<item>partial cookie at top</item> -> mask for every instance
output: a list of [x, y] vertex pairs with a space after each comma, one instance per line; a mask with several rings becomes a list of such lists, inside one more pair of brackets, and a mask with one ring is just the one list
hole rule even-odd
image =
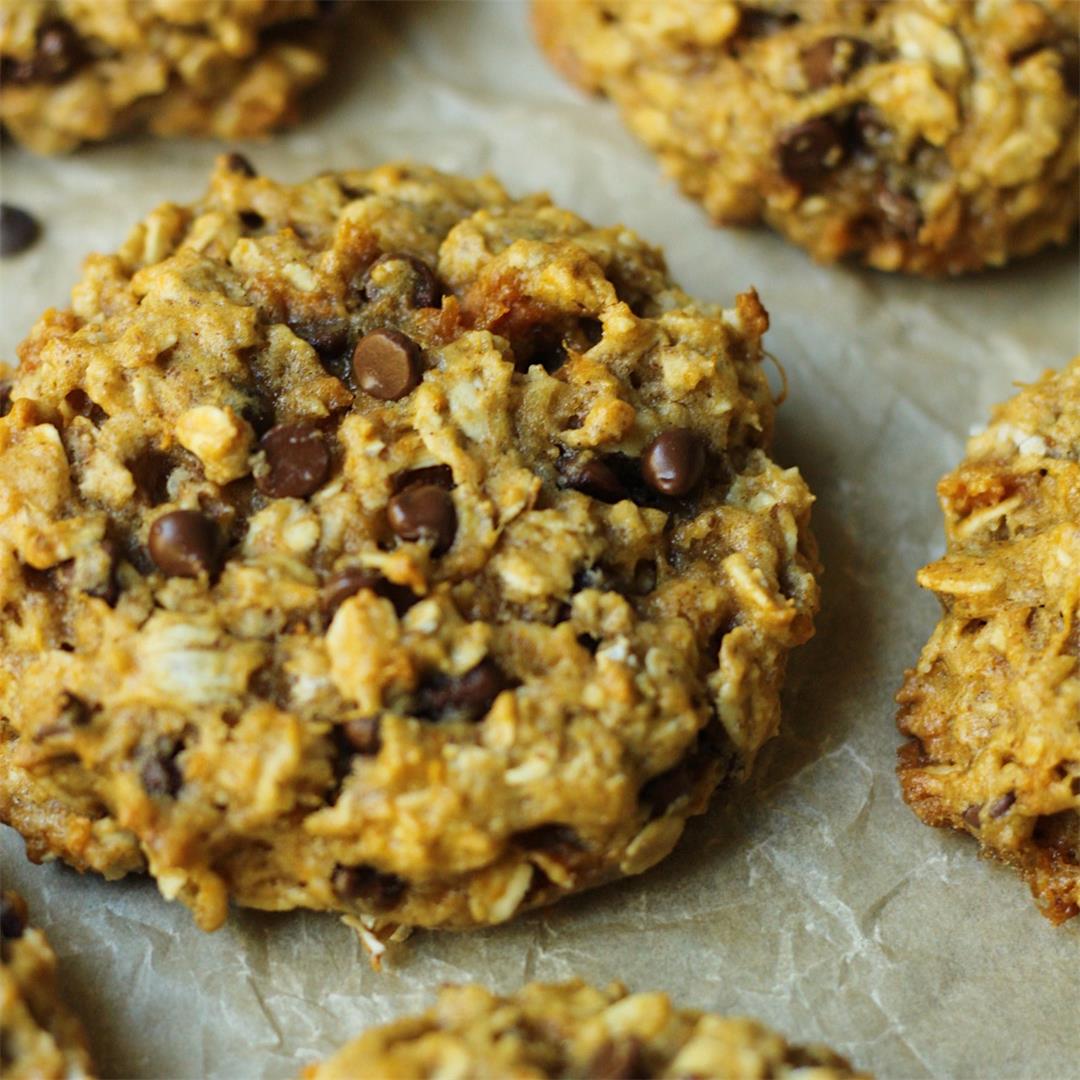
[[938, 485], [948, 540], [948, 555], [920, 571], [919, 583], [937, 594], [946, 612], [898, 696], [900, 729], [910, 740], [900, 751], [899, 775], [906, 801], [926, 823], [965, 831], [979, 840], [983, 853], [1015, 866], [1023, 875], [1043, 913], [1057, 924], [1080, 913], [1080, 361], [1079, 357], [1058, 374], [1050, 373], [997, 410], [987, 431], [969, 441], [967, 459]]
[[92, 1075], [93, 1069], [84, 1032], [79, 1021], [60, 998], [56, 956], [43, 933], [29, 925], [25, 902], [13, 892], [5, 892], [0, 898], [0, 1070], [7, 1080], [82, 1080]]
[[463, 180], [411, 165], [326, 174], [290, 187], [223, 157], [202, 201], [157, 208], [114, 256], [91, 256], [69, 311], [47, 311], [23, 345], [0, 430], [0, 818], [21, 831], [33, 859], [57, 857], [113, 877], [146, 866], [166, 896], [183, 899], [206, 929], [222, 923], [228, 905], [340, 910], [378, 934], [400, 925], [463, 927], [493, 923], [567, 893], [655, 865], [721, 782], [744, 774], [779, 723], [779, 692], [787, 651], [810, 636], [817, 602], [809, 493], [800, 475], [768, 458], [775, 408], [761, 363], [767, 314], [752, 290], [727, 309], [694, 301], [669, 280], [661, 255], [624, 227], [595, 228], [541, 196], [512, 200], [493, 179]]
[[823, 1080], [866, 1077], [824, 1045], [794, 1046], [756, 1021], [678, 1008], [661, 992], [629, 994], [619, 983], [598, 990], [577, 980], [562, 984], [529, 984], [511, 996], [497, 996], [478, 986], [447, 987], [441, 991], [436, 1005], [422, 1014], [370, 1030], [323, 1063], [307, 1068], [304, 1080], [345, 1080], [360, 1076], [393, 1076], [402, 1080], [442, 1075], [535, 1078], [604, 1078], [608, 1080], [642, 1080], [653, 1077], [691, 1077], [743, 1080], [771, 1077], [780, 1080], [802, 1076]]
[[327, 12], [348, 12], [347, 2], [329, 8], [315, 0], [198, 0], [197, 4], [160, 0], [113, 0], [91, 4], [78, 0], [6, 0], [0, 10], [0, 122], [18, 140], [39, 153], [55, 153], [124, 133], [144, 130], [160, 136], [197, 135], [237, 138], [261, 135], [296, 120], [299, 95], [325, 75], [331, 35]]
[[610, 95], [635, 133], [658, 154], [667, 172], [721, 224], [766, 222], [824, 263], [849, 256], [879, 269], [941, 275], [996, 265], [1074, 236], [1080, 202], [1077, 71], [1080, 7], [1071, 0], [1010, 0], [992, 5], [953, 0], [767, 0], [699, 4], [690, 0], [535, 0], [534, 17], [539, 41], [557, 67], [580, 86]]

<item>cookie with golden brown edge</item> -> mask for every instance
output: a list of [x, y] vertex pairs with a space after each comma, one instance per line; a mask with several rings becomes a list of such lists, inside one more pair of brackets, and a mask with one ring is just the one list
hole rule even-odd
[[1027, 881], [1042, 912], [1057, 924], [1080, 913], [1080, 361], [1077, 357], [1060, 373], [1049, 373], [997, 410], [987, 430], [970, 441], [965, 461], [939, 483], [938, 494], [946, 517], [947, 556], [921, 570], [918, 582], [938, 595], [945, 613], [899, 695], [899, 728], [910, 740], [900, 751], [899, 776], [906, 801], [927, 824], [963, 830], [977, 839], [984, 854], [1014, 866]]
[[1079, 216], [1077, 58], [1080, 7], [1071, 0], [1009, 0], [981, 5], [964, 0], [668, 0], [534, 0], [536, 36], [556, 67], [581, 87], [610, 96], [635, 134], [658, 154], [666, 171], [721, 224], [766, 222], [825, 263], [849, 256], [876, 268], [936, 275], [974, 270], [1071, 239]]
[[349, 3], [328, 6], [315, 0], [127, 0], [90, 3], [80, 0], [6, 0], [0, 10], [0, 122], [19, 141], [38, 153], [56, 153], [124, 133], [144, 130], [160, 136], [205, 135], [227, 138], [258, 136], [296, 120], [301, 93], [325, 75], [330, 35], [327, 18], [348, 13]]
[[145, 865], [166, 896], [182, 898], [205, 929], [222, 924], [229, 900], [264, 909], [340, 910], [380, 935], [396, 926], [465, 927], [486, 924], [659, 862], [720, 783], [745, 773], [777, 727], [785, 655], [810, 635], [817, 602], [809, 493], [800, 475], [768, 458], [775, 408], [761, 363], [767, 314], [752, 290], [727, 309], [694, 301], [669, 279], [660, 253], [623, 227], [595, 228], [541, 196], [511, 199], [493, 179], [467, 180], [408, 165], [322, 175], [299, 185], [278, 184], [225, 157], [199, 203], [158, 207], [114, 255], [91, 257], [68, 311], [47, 311], [22, 346], [0, 443], [0, 817], [23, 833], [33, 859], [56, 857], [113, 877]]
[[340, 1080], [360, 1076], [418, 1078], [443, 1075], [502, 1078], [630, 1078], [691, 1077], [745, 1080], [760, 1078], [834, 1080], [867, 1075], [854, 1071], [847, 1061], [824, 1046], [795, 1046], [755, 1021], [678, 1008], [662, 993], [629, 993], [618, 982], [601, 991], [576, 980], [562, 984], [529, 984], [511, 996], [499, 997], [478, 986], [444, 987], [435, 1006], [421, 1014], [367, 1031], [326, 1062], [305, 1069], [305, 1080]]
[[42, 932], [28, 925], [26, 903], [14, 892], [5, 892], [0, 898], [0, 1070], [7, 1080], [83, 1080], [93, 1074], [85, 1034], [80, 1023], [60, 998], [56, 956]]

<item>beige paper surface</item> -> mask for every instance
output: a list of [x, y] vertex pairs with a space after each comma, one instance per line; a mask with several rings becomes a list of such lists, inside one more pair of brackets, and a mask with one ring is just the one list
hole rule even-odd
[[[623, 221], [665, 249], [675, 276], [691, 293], [722, 302], [754, 283], [774, 318], [767, 345], [786, 365], [792, 393], [780, 416], [778, 457], [802, 468], [818, 497], [814, 523], [827, 567], [817, 638], [793, 657], [785, 703], [786, 731], [768, 749], [752, 782], [691, 827], [676, 854], [656, 870], [498, 929], [465, 935], [417, 934], [387, 971], [374, 973], [355, 935], [330, 915], [236, 913], [216, 935], [201, 934], [182, 905], [165, 903], [148, 879], [109, 884], [59, 866], [33, 867], [10, 829], [1, 830], [4, 886], [20, 888], [60, 953], [66, 992], [87, 1021], [101, 1071], [108, 1076], [285, 1077], [366, 1026], [423, 1007], [443, 981], [478, 980], [506, 992], [528, 979], [624, 979], [633, 989], [666, 989], [687, 1005], [754, 1015], [798, 1039], [826, 1041], [881, 1077], [1080, 1076], [1080, 920], [1056, 930], [1040, 916], [1013, 873], [977, 860], [973, 842], [923, 827], [901, 803], [894, 775], [893, 693], [934, 623], [936, 604], [914, 587], [913, 572], [944, 546], [933, 484], [960, 456], [964, 437], [1012, 387], [1080, 350], [1077, 253], [1060, 251], [1000, 272], [955, 282], [929, 283], [816, 265], [766, 231], [713, 231], [697, 206], [681, 198], [603, 103], [586, 100], [561, 83], [535, 51], [519, 4], [375, 4], [365, 30], [346, 43], [309, 124], [271, 143], [241, 147], [264, 173], [285, 181], [326, 169], [410, 156], [462, 174], [492, 170], [517, 194], [547, 188], [557, 201], [599, 224]], [[49, 161], [4, 148], [2, 197], [38, 213], [48, 230], [35, 250], [2, 266], [0, 355], [7, 359], [46, 306], [64, 306], [83, 255], [116, 249], [129, 226], [161, 200], [191, 201], [203, 189], [217, 145], [136, 141]]]

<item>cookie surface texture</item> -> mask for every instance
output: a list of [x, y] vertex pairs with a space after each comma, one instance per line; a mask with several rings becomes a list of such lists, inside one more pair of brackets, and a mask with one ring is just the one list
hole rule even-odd
[[659, 156], [665, 170], [721, 224], [767, 223], [824, 263], [849, 256], [879, 269], [937, 275], [971, 271], [1071, 239], [1078, 217], [1077, 49], [1080, 7], [1071, 0], [1016, 0], [984, 5], [962, 0], [806, 0], [793, 2], [535, 0], [534, 19], [538, 40], [557, 68], [579, 86], [611, 97], [632, 130]]
[[776, 729], [786, 653], [810, 636], [817, 602], [809, 493], [800, 475], [769, 460], [774, 405], [761, 361], [767, 315], [752, 290], [727, 309], [694, 301], [669, 280], [660, 254], [623, 227], [596, 229], [541, 196], [512, 200], [493, 179], [462, 180], [419, 167], [389, 166], [280, 185], [224, 157], [201, 203], [157, 208], [115, 255], [91, 257], [69, 311], [48, 311], [24, 342], [0, 431], [0, 816], [25, 835], [30, 853], [114, 876], [146, 866], [167, 896], [184, 899], [207, 929], [223, 922], [228, 899], [263, 909], [328, 908], [364, 917], [367, 927], [487, 925], [581, 888], [644, 870], [662, 858], [721, 781], [742, 775]]
[[84, 1080], [93, 1072], [84, 1032], [79, 1021], [60, 999], [56, 957], [43, 932], [28, 925], [25, 901], [13, 892], [5, 892], [0, 898], [0, 1070], [7, 1080]]
[[[57, 153], [127, 132], [144, 130], [160, 136], [201, 135], [229, 138], [258, 136], [296, 120], [299, 95], [326, 73], [330, 20], [315, 0], [109, 0], [97, 4], [78, 0], [5, 0], [0, 12], [0, 122], [18, 140], [38, 153]], [[334, 7], [334, 22], [348, 11], [348, 3]]]
[[983, 853], [1016, 867], [1027, 882], [1043, 914], [1058, 923], [1080, 913], [1080, 361], [1077, 357], [1060, 373], [1050, 373], [997, 410], [987, 430], [970, 441], [966, 460], [938, 484], [949, 546], [945, 557], [920, 571], [919, 584], [937, 594], [945, 613], [899, 695], [899, 728], [910, 740], [900, 751], [899, 775], [906, 801], [926, 823], [965, 831], [978, 840]]
[[844, 1059], [823, 1046], [794, 1046], [756, 1021], [676, 1008], [664, 993], [629, 994], [619, 983], [600, 990], [576, 981], [563, 984], [530, 984], [511, 997], [498, 997], [476, 985], [443, 988], [436, 1005], [423, 1014], [368, 1031], [325, 1063], [308, 1068], [304, 1080], [341, 1080], [362, 1075], [408, 1078], [448, 1075], [529, 1078], [562, 1077], [694, 1077], [742, 1080], [804, 1076], [824, 1080], [861, 1076]]

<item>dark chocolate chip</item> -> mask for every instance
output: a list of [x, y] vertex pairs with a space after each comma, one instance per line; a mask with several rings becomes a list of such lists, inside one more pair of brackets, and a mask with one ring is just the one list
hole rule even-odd
[[398, 400], [411, 392], [419, 383], [421, 376], [421, 351], [417, 343], [402, 333], [392, 328], [383, 328], [367, 334], [357, 343], [353, 355], [353, 370], [358, 387], [371, 396], [384, 401]]
[[259, 442], [266, 457], [267, 471], [255, 477], [258, 491], [271, 498], [305, 498], [316, 492], [326, 481], [330, 473], [331, 458], [324, 434], [313, 424], [301, 421], [274, 427]]
[[349, 340], [349, 325], [345, 317], [320, 318], [322, 319], [292, 318], [286, 323], [294, 334], [312, 346], [322, 361], [329, 363], [340, 359], [347, 349]]
[[978, 830], [980, 827], [980, 822], [981, 804], [971, 804], [963, 812], [962, 817], [965, 823], [973, 829]]
[[450, 548], [456, 535], [457, 517], [453, 500], [450, 494], [440, 486], [428, 483], [410, 486], [391, 497], [387, 507], [387, 520], [393, 532], [404, 540], [413, 542], [426, 541], [431, 542], [433, 554], [441, 554]]
[[428, 308], [438, 306], [442, 293], [439, 283], [434, 273], [426, 263], [414, 256], [402, 253], [388, 253], [378, 257], [367, 270], [363, 279], [362, 286], [365, 296], [370, 300], [374, 300], [385, 294], [388, 286], [380, 286], [374, 279], [373, 273], [378, 269], [394, 262], [404, 263], [408, 268], [409, 283], [408, 304], [414, 308]]
[[515, 843], [526, 850], [542, 852], [561, 862], [569, 863], [584, 852], [585, 848], [574, 829], [563, 824], [546, 824], [515, 833], [512, 838]]
[[408, 586], [393, 583], [375, 572], [357, 568], [348, 568], [332, 576], [324, 587], [321, 602], [322, 611], [327, 622], [331, 621], [343, 602], [363, 589], [369, 589], [379, 596], [389, 600], [400, 617], [419, 599]]
[[149, 552], [154, 562], [166, 575], [195, 578], [202, 573], [212, 575], [219, 568], [220, 552], [219, 536], [215, 524], [202, 513], [192, 510], [177, 510], [158, 517], [150, 527], [148, 541]]
[[407, 881], [392, 873], [383, 873], [368, 865], [348, 866], [337, 865], [333, 871], [331, 883], [335, 893], [340, 899], [348, 901], [360, 899], [367, 901], [373, 909], [380, 911], [392, 909], [399, 903], [407, 888]]
[[21, 938], [26, 928], [25, 916], [18, 903], [14, 898], [5, 894], [0, 897], [0, 937], [10, 940]]
[[174, 465], [172, 458], [166, 453], [152, 449], [146, 449], [135, 458], [125, 463], [133, 478], [138, 495], [152, 506], [156, 506], [168, 500], [168, 480]]
[[1001, 796], [989, 805], [989, 814], [991, 818], [996, 819], [1001, 817], [1012, 807], [1016, 800], [1015, 792], [1010, 791]]
[[812, 186], [818, 184], [843, 162], [845, 154], [843, 140], [835, 123], [827, 117], [817, 117], [788, 128], [780, 134], [777, 143], [777, 158], [781, 173], [789, 180], [802, 186]]
[[58, 19], [43, 24], [38, 30], [34, 55], [26, 59], [4, 58], [0, 75], [3, 81], [18, 84], [41, 82], [58, 83], [71, 75], [87, 58], [79, 36], [70, 24]]
[[652, 440], [643, 453], [641, 467], [644, 480], [651, 489], [661, 494], [671, 496], [683, 496], [690, 492], [701, 478], [705, 463], [705, 452], [700, 440], [693, 432], [684, 428], [676, 428], [665, 431]]
[[26, 211], [9, 203], [0, 203], [0, 256], [5, 257], [19, 254], [31, 247], [40, 234], [40, 227], [36, 219]]
[[871, 60], [874, 54], [873, 48], [866, 41], [847, 35], [832, 35], [819, 40], [804, 50], [801, 56], [801, 64], [809, 87], [814, 90], [845, 81], [852, 74]]
[[90, 398], [86, 391], [80, 388], [74, 388], [65, 397], [65, 401], [74, 413], [90, 420], [95, 426], [99, 426], [108, 418], [108, 414]]
[[473, 722], [484, 716], [500, 693], [511, 686], [510, 680], [494, 660], [487, 658], [461, 676], [449, 677], [441, 673], [433, 673], [422, 681], [417, 693], [415, 708], [416, 714], [426, 719], [437, 720], [451, 718]]
[[423, 484], [431, 484], [449, 491], [454, 485], [452, 469], [448, 465], [440, 464], [408, 470], [404, 470], [394, 475], [391, 480], [392, 491], [396, 494], [411, 487]]
[[605, 1040], [593, 1055], [588, 1064], [586, 1074], [589, 1080], [642, 1080], [651, 1076], [644, 1058], [643, 1047], [639, 1040], [632, 1036]]
[[256, 170], [250, 161], [247, 157], [237, 152], [230, 152], [225, 159], [225, 165], [228, 170], [239, 175], [249, 178], [254, 178], [257, 174]]
[[627, 490], [614, 469], [602, 459], [594, 457], [587, 460], [572, 458], [561, 458], [557, 463], [561, 486], [568, 487], [606, 503], [615, 503], [628, 497]]
[[176, 759], [182, 748], [180, 744], [164, 735], [156, 739], [153, 749], [147, 754], [140, 770], [140, 777], [143, 787], [147, 794], [153, 797], [175, 797], [182, 786], [183, 776]]
[[379, 717], [365, 717], [351, 720], [344, 725], [343, 734], [349, 746], [358, 754], [365, 756], [377, 755], [381, 747], [381, 723]]

